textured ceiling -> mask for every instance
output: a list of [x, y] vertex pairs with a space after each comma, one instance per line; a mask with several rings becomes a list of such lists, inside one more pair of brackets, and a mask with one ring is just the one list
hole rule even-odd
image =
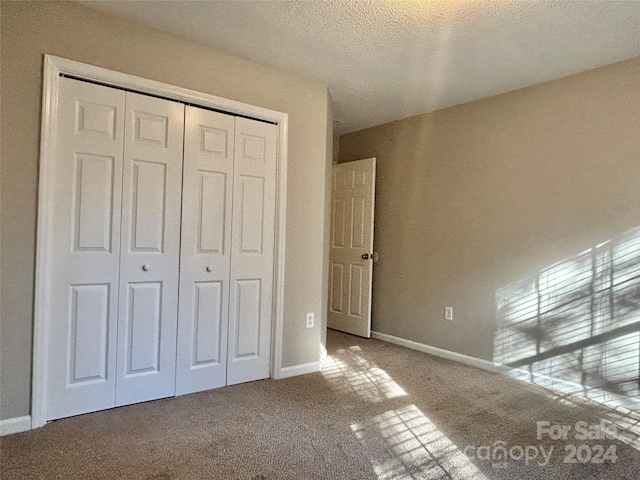
[[579, 1], [485, 0], [467, 1], [445, 0], [312, 0], [308, 1], [99, 1], [81, 2], [91, 7], [120, 14], [150, 26], [234, 55], [318, 79], [327, 83], [333, 98], [337, 133], [341, 134], [524, 87], [640, 55], [640, 1]]

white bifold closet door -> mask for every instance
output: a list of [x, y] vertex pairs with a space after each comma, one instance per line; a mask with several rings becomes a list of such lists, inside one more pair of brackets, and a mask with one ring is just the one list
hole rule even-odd
[[179, 318], [176, 393], [183, 394], [270, 377], [271, 318], [273, 295], [276, 149], [277, 126], [188, 106], [185, 113], [185, 144]]
[[235, 117], [235, 139], [231, 260], [228, 350], [227, 385], [267, 378], [270, 374], [271, 338], [273, 294], [275, 229], [276, 146], [277, 129], [275, 125], [244, 118]]
[[270, 375], [275, 233], [276, 125], [186, 106], [180, 103], [61, 77], [59, 81], [55, 163], [52, 178], [45, 180], [52, 190], [47, 245], [50, 269], [47, 273], [48, 350], [47, 421], [118, 406], [265, 378]]
[[55, 166], [55, 178], [49, 179], [53, 189], [52, 222], [49, 231], [49, 325], [47, 419], [54, 419], [175, 394], [175, 370], [184, 105], [176, 103], [61, 77], [58, 101]]
[[231, 249], [231, 229], [234, 147], [234, 117], [198, 108], [187, 106], [185, 113], [185, 132], [183, 190], [183, 217], [182, 228], [179, 317], [176, 395], [180, 395], [218, 387], [226, 385], [228, 316]]
[[48, 317], [49, 333], [47, 393], [47, 420], [113, 407], [115, 400], [119, 269], [125, 92], [61, 77], [59, 81], [59, 92], [54, 177], [49, 182], [53, 207], [51, 221], [48, 227], [50, 269], [47, 280], [49, 286]]
[[122, 221], [120, 267], [120, 285], [118, 323], [116, 406], [145, 401], [175, 395], [176, 338], [178, 297], [184, 117], [184, 104], [127, 92], [122, 197]]

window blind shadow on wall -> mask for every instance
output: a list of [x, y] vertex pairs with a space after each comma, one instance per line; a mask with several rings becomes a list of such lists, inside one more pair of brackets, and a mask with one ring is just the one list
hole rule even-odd
[[536, 275], [500, 289], [495, 293], [497, 328], [494, 338], [494, 362], [530, 372], [532, 382], [539, 375], [580, 385], [583, 396], [607, 402], [614, 398], [609, 393], [637, 400], [640, 394], [640, 227], [545, 269]]

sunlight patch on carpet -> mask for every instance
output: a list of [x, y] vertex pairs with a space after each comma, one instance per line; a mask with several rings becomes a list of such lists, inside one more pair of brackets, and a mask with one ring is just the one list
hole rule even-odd
[[382, 369], [371, 362], [358, 355], [359, 347], [355, 349], [340, 349], [336, 354], [327, 358], [321, 373], [328, 382], [330, 387], [334, 392], [344, 394], [355, 394], [368, 401], [377, 403], [384, 400], [406, 396], [406, 392]]
[[371, 461], [379, 480], [395, 480], [403, 478], [453, 478], [486, 480], [486, 478], [474, 464], [413, 404], [404, 407], [387, 411], [362, 424], [352, 424], [351, 429], [358, 439], [364, 444], [377, 441], [381, 438], [387, 446], [388, 454], [385, 458], [372, 458]]

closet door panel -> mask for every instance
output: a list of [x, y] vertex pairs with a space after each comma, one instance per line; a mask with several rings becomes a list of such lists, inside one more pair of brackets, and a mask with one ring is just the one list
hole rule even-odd
[[139, 283], [129, 283], [126, 301], [129, 308], [127, 312], [126, 324], [128, 329], [126, 333], [127, 341], [123, 354], [127, 358], [126, 375], [133, 375], [145, 373], [158, 373], [160, 369], [160, 339], [162, 292], [162, 282], [141, 282]]
[[234, 332], [235, 344], [233, 349], [234, 355], [234, 359], [245, 358], [249, 357], [254, 358], [260, 354], [260, 334], [261, 320], [260, 309], [262, 302], [261, 279], [244, 279], [236, 281], [234, 319], [235, 330]]
[[188, 106], [185, 112], [185, 147], [183, 185], [183, 202], [178, 342], [176, 391], [177, 395], [225, 386], [226, 380], [228, 311], [230, 263], [231, 225], [234, 149], [234, 117], [228, 115]]
[[51, 180], [54, 209], [48, 246], [50, 263], [48, 318], [49, 326], [47, 420], [55, 419], [113, 407], [115, 403], [118, 282], [120, 247], [120, 224], [125, 94], [121, 91], [66, 78], [59, 78], [59, 88], [54, 176]]
[[127, 92], [124, 153], [122, 212], [122, 247], [120, 263], [120, 288], [116, 402], [117, 406], [175, 395], [175, 370], [182, 175], [184, 106], [180, 103]]
[[267, 123], [236, 117], [236, 123], [233, 198], [231, 277], [227, 379], [228, 385], [270, 377], [271, 335], [273, 295], [276, 174], [276, 149], [277, 127]]

